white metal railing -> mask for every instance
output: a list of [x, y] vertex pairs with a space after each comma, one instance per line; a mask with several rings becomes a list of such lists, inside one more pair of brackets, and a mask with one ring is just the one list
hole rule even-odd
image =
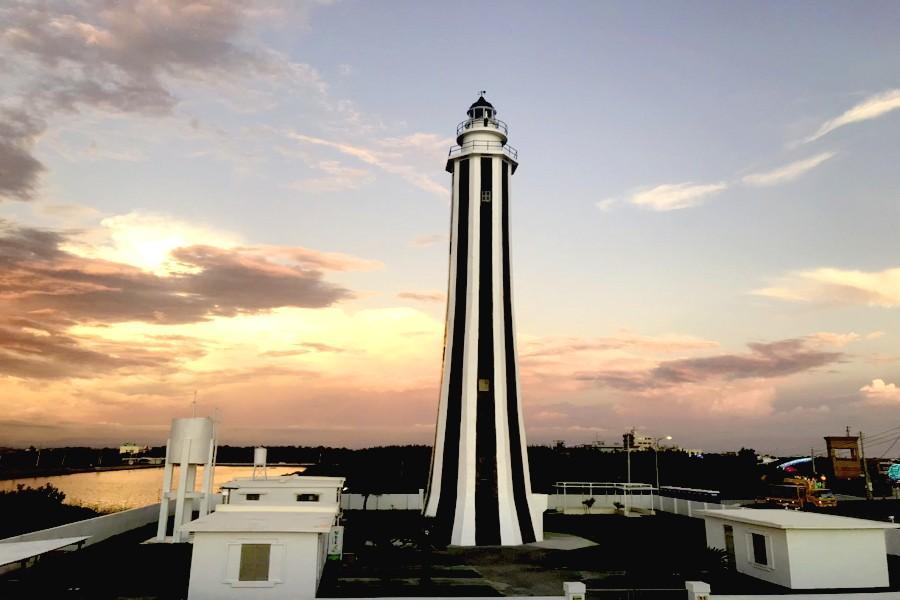
[[478, 140], [472, 140], [461, 145], [452, 146], [449, 151], [448, 158], [460, 155], [467, 151], [471, 151], [476, 152], [480, 150], [489, 152], [500, 151], [514, 160], [518, 161], [518, 151], [510, 145], [502, 143], [498, 141]]
[[472, 128], [480, 128], [482, 127], [495, 129], [502, 132], [504, 135], [508, 135], [508, 127], [506, 123], [498, 119], [481, 117], [476, 117], [465, 120], [457, 125], [457, 136]]

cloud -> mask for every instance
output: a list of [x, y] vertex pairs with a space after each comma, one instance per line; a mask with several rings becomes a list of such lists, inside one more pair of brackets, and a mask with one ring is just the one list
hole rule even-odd
[[159, 367], [171, 363], [171, 358], [164, 354], [148, 350], [146, 345], [132, 344], [121, 344], [101, 352], [91, 341], [70, 336], [44, 322], [12, 318], [0, 324], [0, 375], [31, 379], [55, 379], [67, 377], [96, 377], [120, 369]]
[[672, 387], [684, 384], [698, 384], [713, 381], [731, 381], [745, 379], [770, 379], [784, 377], [839, 362], [843, 357], [843, 353], [825, 351], [817, 348], [817, 338], [796, 338], [767, 343], [748, 343], [749, 352], [741, 354], [726, 354], [662, 361], [649, 370], [605, 370], [577, 374], [578, 379], [610, 387], [626, 390], [641, 390]]
[[548, 338], [526, 341], [521, 356], [527, 358], [549, 356], [553, 357], [568, 356], [574, 353], [623, 350], [645, 354], [669, 354], [718, 347], [718, 342], [685, 335], [675, 335], [645, 336], [627, 332], [621, 332], [614, 336], [593, 338]]
[[895, 110], [900, 109], [900, 89], [894, 89], [868, 97], [839, 116], [823, 123], [813, 135], [805, 139], [804, 143], [812, 142], [826, 135], [843, 126], [876, 118]]
[[862, 394], [866, 403], [873, 405], [891, 405], [893, 406], [900, 405], [900, 389], [893, 383], [886, 383], [881, 379], [874, 379], [871, 383], [859, 388]]
[[704, 202], [707, 198], [724, 190], [729, 186], [723, 182], [711, 184], [697, 184], [690, 182], [675, 184], [665, 184], [634, 193], [628, 200], [631, 204], [656, 211], [667, 211], [681, 209], [696, 206]]
[[443, 197], [449, 196], [449, 188], [436, 182], [425, 173], [431, 171], [422, 169], [411, 163], [414, 158], [421, 158], [422, 154], [444, 157], [449, 141], [435, 134], [417, 133], [401, 138], [389, 138], [377, 140], [374, 147], [337, 142], [297, 132], [289, 132], [287, 136], [297, 142], [334, 149], [343, 154], [354, 157], [364, 163], [372, 165], [388, 173], [398, 176], [410, 184], [424, 191]]
[[830, 268], [817, 269], [790, 273], [776, 281], [773, 286], [754, 290], [753, 294], [789, 301], [841, 306], [850, 305], [864, 305], [891, 308], [900, 307], [900, 267], [871, 272]]
[[176, 248], [170, 252], [171, 260], [181, 267], [165, 277], [127, 264], [76, 255], [63, 249], [68, 236], [57, 232], [7, 226], [0, 236], [0, 304], [16, 312], [47, 311], [78, 321], [116, 322], [133, 320], [166, 323], [182, 323], [203, 320], [215, 315], [229, 316], [244, 312], [264, 311], [284, 306], [322, 308], [353, 296], [351, 291], [323, 280], [323, 268], [349, 268], [354, 265], [370, 265], [369, 261], [337, 254], [320, 254], [307, 248], [249, 247], [224, 248], [207, 245], [193, 245]]
[[794, 162], [784, 166], [768, 172], [752, 174], [743, 177], [741, 181], [747, 185], [759, 187], [771, 186], [780, 184], [795, 180], [830, 159], [837, 154], [833, 152], [823, 152], [812, 157]]
[[7, 199], [26, 201], [33, 199], [37, 188], [39, 176], [44, 169], [42, 163], [32, 156], [31, 151], [39, 134], [44, 130], [44, 123], [24, 111], [12, 109], [2, 109], [0, 113], [0, 200]]
[[328, 193], [359, 189], [373, 182], [375, 178], [368, 170], [344, 166], [339, 161], [320, 161], [316, 167], [326, 174], [320, 177], [315, 177], [298, 180], [288, 186], [297, 191], [308, 193]]
[[611, 210], [613, 206], [617, 201], [615, 198], [607, 198], [596, 202], [597, 208], [602, 212], [607, 212]]
[[290, 61], [278, 53], [248, 44], [244, 32], [255, 11], [244, 3], [220, 0], [199, 3], [164, 2], [153, 0], [118, 2], [90, 0], [83, 2], [9, 2], [0, 7], [0, 51], [8, 68], [4, 83], [5, 107], [0, 114], [0, 199], [33, 200], [43, 165], [31, 154], [36, 140], [53, 117], [89, 110], [160, 117], [172, 114], [178, 100], [173, 90], [179, 83], [214, 84], [220, 88], [255, 89], [265, 85], [241, 86], [235, 83], [248, 76], [309, 91], [314, 97], [323, 98], [328, 88], [311, 66]]
[[117, 111], [161, 114], [170, 112], [177, 100], [164, 82], [165, 77], [200, 79], [228, 76], [250, 69], [270, 68], [270, 58], [264, 54], [241, 46], [237, 41], [245, 22], [241, 3], [216, 0], [202, 4], [139, 0], [134, 2], [40, 3], [13, 3], [2, 10], [0, 39], [13, 52], [33, 59], [42, 67], [40, 86], [33, 85], [40, 101], [61, 110], [76, 110], [81, 106], [96, 106]]
[[398, 292], [397, 297], [399, 298], [424, 302], [444, 302], [446, 298], [445, 292], [435, 291], [418, 292], [410, 291]]
[[444, 234], [423, 234], [415, 237], [410, 241], [410, 245], [412, 246], [421, 248], [428, 247], [447, 240], [447, 236]]

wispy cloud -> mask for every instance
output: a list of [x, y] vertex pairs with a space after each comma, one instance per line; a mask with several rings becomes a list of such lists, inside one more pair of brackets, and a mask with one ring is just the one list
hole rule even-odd
[[866, 403], [874, 405], [900, 405], [900, 389], [893, 383], [887, 383], [882, 379], [874, 379], [871, 383], [860, 388], [860, 391], [864, 397]]
[[596, 205], [599, 210], [603, 212], [607, 212], [611, 210], [613, 206], [618, 200], [614, 198], [607, 198], [597, 202]]
[[792, 181], [800, 177], [836, 155], [834, 152], [824, 152], [808, 158], [796, 161], [768, 172], [751, 174], [743, 177], [741, 180], [744, 184], [757, 187], [761, 187], [772, 186]]
[[333, 141], [318, 137], [295, 132], [289, 132], [288, 137], [298, 142], [319, 146], [329, 147], [354, 158], [400, 177], [415, 187], [440, 196], [447, 196], [448, 192], [446, 186], [436, 182], [422, 171], [406, 160], [401, 160], [397, 155], [396, 148], [410, 149], [420, 152], [427, 146], [447, 145], [440, 137], [422, 133], [413, 134], [402, 139], [381, 140], [381, 145], [387, 145], [388, 140], [397, 142], [392, 149], [373, 149], [362, 146]]
[[423, 234], [415, 237], [411, 240], [410, 244], [415, 247], [419, 247], [421, 248], [428, 247], [444, 241], [448, 238], [445, 234]]
[[727, 189], [728, 185], [724, 182], [708, 184], [698, 184], [689, 182], [674, 184], [666, 184], [636, 192], [628, 199], [631, 204], [656, 211], [669, 211], [696, 206], [702, 203], [711, 196]]
[[753, 294], [789, 301], [815, 303], [831, 305], [865, 305], [889, 308], [900, 307], [900, 267], [871, 272], [830, 268], [793, 272], [777, 280], [773, 286], [754, 290]]
[[357, 190], [374, 181], [374, 177], [368, 170], [344, 166], [338, 161], [320, 161], [316, 166], [324, 175], [293, 181], [288, 187], [297, 191], [313, 193], [320, 193], [337, 192], [349, 190]]
[[802, 141], [807, 143], [818, 139], [841, 127], [851, 124], [877, 118], [889, 112], [900, 109], [900, 89], [895, 89], [868, 97], [839, 116], [823, 123], [815, 134]]
[[439, 291], [426, 291], [422, 292], [408, 291], [398, 292], [397, 297], [404, 299], [426, 302], [443, 302], [446, 297], [444, 293]]

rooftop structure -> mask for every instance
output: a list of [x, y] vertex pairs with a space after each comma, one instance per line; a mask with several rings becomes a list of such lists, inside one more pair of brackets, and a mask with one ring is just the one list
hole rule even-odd
[[286, 476], [270, 479], [238, 479], [224, 485], [226, 502], [218, 507], [215, 512], [187, 525], [184, 530], [193, 533], [193, 549], [188, 599], [192, 600], [274, 598], [314, 599], [328, 554], [340, 554], [344, 529], [339, 525], [340, 499], [344, 479], [339, 477]]

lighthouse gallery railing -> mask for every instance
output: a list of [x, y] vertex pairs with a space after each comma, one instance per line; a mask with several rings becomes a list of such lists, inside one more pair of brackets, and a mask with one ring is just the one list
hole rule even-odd
[[449, 151], [448, 157], [452, 157], [460, 155], [468, 151], [495, 151], [499, 150], [514, 160], [518, 161], [518, 151], [510, 145], [495, 141], [473, 140], [460, 145], [452, 146]]
[[458, 124], [457, 129], [457, 136], [458, 136], [470, 129], [478, 127], [484, 127], [496, 129], [500, 131], [506, 136], [508, 133], [508, 127], [506, 123], [498, 119], [481, 117], [477, 117], [468, 119]]

